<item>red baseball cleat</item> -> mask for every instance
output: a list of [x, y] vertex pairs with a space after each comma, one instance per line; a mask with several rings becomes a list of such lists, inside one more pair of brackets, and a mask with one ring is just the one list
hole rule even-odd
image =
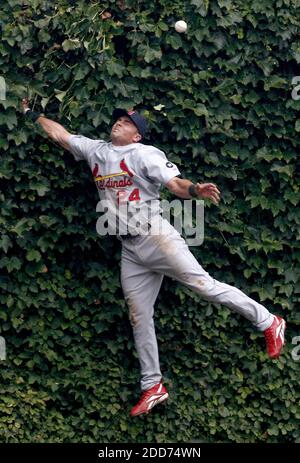
[[282, 348], [285, 343], [284, 335], [286, 327], [286, 323], [285, 320], [278, 316], [275, 316], [274, 320], [271, 326], [267, 329], [264, 332], [266, 342], [267, 350], [269, 357], [273, 359], [279, 357]]
[[165, 387], [162, 383], [158, 383], [150, 389], [143, 392], [140, 400], [137, 405], [133, 407], [130, 413], [131, 416], [137, 416], [143, 414], [148, 414], [154, 406], [167, 400], [169, 395]]

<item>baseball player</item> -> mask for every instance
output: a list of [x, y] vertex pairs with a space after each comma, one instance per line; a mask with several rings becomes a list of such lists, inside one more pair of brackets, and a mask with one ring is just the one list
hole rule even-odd
[[119, 238], [122, 244], [121, 271], [121, 285], [129, 308], [130, 320], [140, 364], [142, 393], [139, 401], [131, 410], [131, 417], [147, 413], [156, 405], [168, 399], [167, 389], [163, 384], [159, 361], [158, 348], [153, 319], [154, 305], [165, 274], [190, 288], [206, 300], [224, 305], [248, 319], [258, 330], [264, 333], [268, 356], [273, 359], [280, 355], [284, 342], [285, 322], [280, 316], [272, 314], [262, 305], [252, 299], [236, 288], [216, 280], [206, 272], [190, 251], [185, 241], [177, 230], [160, 214], [159, 199], [159, 189], [163, 185], [180, 198], [201, 198], [210, 200], [217, 204], [220, 200], [220, 192], [217, 186], [211, 183], [194, 183], [181, 177], [177, 166], [168, 160], [163, 152], [153, 146], [142, 144], [147, 128], [147, 121], [138, 112], [115, 109], [112, 116], [113, 122], [109, 142], [69, 133], [63, 126], [30, 109], [28, 99], [24, 99], [22, 103], [25, 117], [38, 122], [47, 134], [49, 138], [71, 152], [77, 161], [84, 160], [89, 164], [101, 199], [108, 199], [110, 206], [116, 210], [120, 202], [132, 205], [150, 205], [152, 225], [159, 225], [157, 234], [149, 232], [120, 234]]

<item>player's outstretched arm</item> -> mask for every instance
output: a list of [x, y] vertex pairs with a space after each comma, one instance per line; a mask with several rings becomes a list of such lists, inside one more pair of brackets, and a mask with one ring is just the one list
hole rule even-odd
[[202, 199], [208, 199], [212, 200], [216, 204], [218, 204], [220, 200], [220, 192], [216, 185], [211, 183], [200, 183], [194, 184], [190, 181], [186, 179], [182, 179], [177, 177], [173, 177], [166, 185], [166, 186], [172, 193], [181, 198], [188, 199], [194, 197], [198, 197]]
[[[57, 143], [65, 149], [70, 150], [70, 147], [68, 141], [71, 135], [63, 126], [56, 122], [41, 115], [37, 114], [35, 120], [39, 123], [45, 132], [46, 132], [50, 139]], [[29, 107], [29, 99], [25, 97], [22, 101], [22, 108], [25, 115], [27, 111], [31, 111]]]

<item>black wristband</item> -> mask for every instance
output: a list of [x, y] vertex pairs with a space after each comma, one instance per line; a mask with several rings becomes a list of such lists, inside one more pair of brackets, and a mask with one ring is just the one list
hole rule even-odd
[[25, 117], [31, 119], [33, 122], [37, 122], [36, 121], [41, 115], [42, 114], [37, 112], [30, 110], [32, 109], [30, 109], [26, 111], [25, 116]]
[[196, 192], [196, 186], [195, 184], [191, 184], [188, 189], [188, 191], [191, 197], [198, 197], [198, 194]]

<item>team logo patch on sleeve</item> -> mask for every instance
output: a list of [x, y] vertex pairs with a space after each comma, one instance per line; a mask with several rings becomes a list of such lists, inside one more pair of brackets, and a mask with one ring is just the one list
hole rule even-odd
[[174, 167], [174, 166], [169, 160], [166, 164], [167, 167], [170, 168]]

